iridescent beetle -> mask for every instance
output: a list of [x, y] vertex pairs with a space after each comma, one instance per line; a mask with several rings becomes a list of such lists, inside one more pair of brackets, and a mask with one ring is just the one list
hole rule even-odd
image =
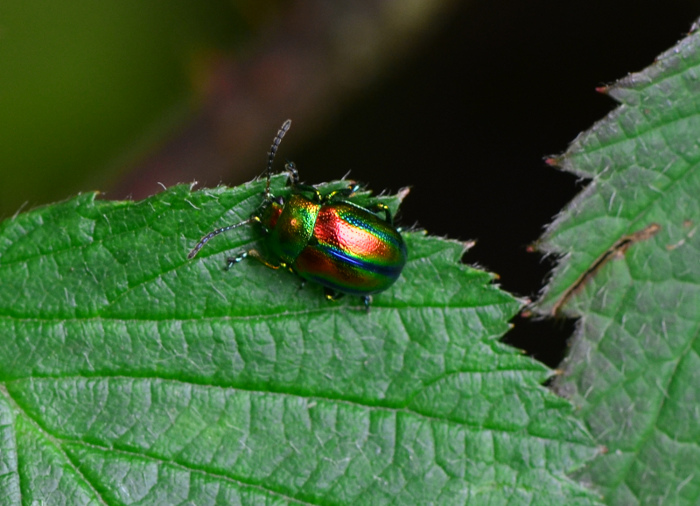
[[191, 260], [208, 241], [219, 234], [247, 224], [258, 223], [262, 228], [270, 258], [265, 258], [257, 250], [252, 249], [227, 259], [228, 268], [248, 257], [253, 257], [271, 269], [284, 268], [309, 281], [323, 285], [327, 299], [334, 300], [346, 294], [359, 296], [368, 310], [372, 295], [385, 290], [395, 282], [406, 263], [407, 251], [404, 240], [394, 225], [389, 209], [384, 204], [375, 204], [370, 210], [346, 200], [360, 188], [357, 184], [323, 195], [313, 186], [301, 184], [294, 163], [286, 163], [285, 168], [289, 175], [288, 183], [292, 191], [288, 198], [274, 197], [269, 189], [274, 158], [282, 139], [291, 126], [291, 120], [287, 120], [278, 131], [269, 152], [266, 172], [267, 182], [260, 208], [247, 220], [215, 230], [203, 237], [187, 256]]

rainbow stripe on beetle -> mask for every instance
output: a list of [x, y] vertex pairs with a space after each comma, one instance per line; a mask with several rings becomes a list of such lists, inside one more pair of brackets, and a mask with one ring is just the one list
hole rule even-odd
[[267, 182], [260, 208], [249, 219], [215, 230], [203, 237], [187, 256], [191, 260], [207, 242], [221, 233], [249, 224], [257, 224], [261, 227], [269, 255], [266, 259], [254, 248], [227, 259], [228, 269], [248, 257], [254, 258], [271, 269], [286, 269], [306, 280], [323, 286], [328, 299], [335, 300], [346, 294], [359, 296], [368, 310], [372, 295], [386, 290], [398, 279], [406, 263], [407, 251], [403, 238], [393, 223], [393, 218], [386, 205], [378, 203], [368, 208], [357, 205], [347, 200], [361, 187], [354, 183], [343, 189], [333, 191], [325, 195], [313, 186], [300, 183], [297, 169], [291, 161], [285, 165], [292, 194], [286, 199], [272, 195], [270, 188], [273, 161], [282, 139], [291, 126], [291, 120], [287, 120], [278, 131], [270, 149], [266, 171]]

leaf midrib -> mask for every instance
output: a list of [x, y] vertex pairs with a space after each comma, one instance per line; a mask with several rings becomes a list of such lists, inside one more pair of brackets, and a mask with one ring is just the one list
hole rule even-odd
[[[527, 428], [511, 429], [507, 427], [503, 427], [471, 423], [446, 417], [442, 418], [420, 412], [408, 407], [393, 407], [376, 404], [364, 403], [346, 398], [303, 394], [277, 390], [262, 390], [248, 389], [235, 386], [214, 385], [210, 383], [200, 383], [173, 378], [154, 376], [141, 376], [107, 375], [102, 374], [94, 376], [80, 375], [58, 376], [46, 375], [42, 376], [34, 375], [24, 378], [16, 378], [0, 383], [15, 407], [23, 413], [28, 419], [35, 420], [21, 404], [15, 399], [7, 388], [8, 385], [26, 383], [36, 379], [41, 380], [57, 379], [62, 381], [79, 380], [120, 380], [132, 382], [151, 381], [183, 385], [189, 387], [193, 386], [204, 389], [235, 391], [256, 395], [307, 400], [311, 403], [318, 401], [330, 404], [340, 404], [368, 411], [384, 412], [396, 417], [402, 415], [408, 415], [425, 422], [453, 425], [462, 429], [478, 432], [487, 431], [500, 434], [535, 438], [542, 441], [580, 445], [580, 440], [564, 438], [549, 438], [530, 434]], [[443, 374], [443, 378], [458, 374], [465, 374], [473, 371], [454, 371]], [[51, 435], [57, 441], [69, 440], [59, 436]], [[533, 373], [529, 369], [520, 370], [514, 369], [515, 372]], [[493, 374], [500, 374], [500, 371], [494, 371]], [[42, 426], [42, 431], [48, 433]], [[479, 370], [474, 372], [482, 374]]]

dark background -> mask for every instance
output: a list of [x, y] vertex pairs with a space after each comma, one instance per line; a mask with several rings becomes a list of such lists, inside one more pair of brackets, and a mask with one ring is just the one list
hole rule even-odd
[[[526, 253], [526, 247], [539, 237], [547, 223], [586, 185], [569, 174], [550, 168], [542, 160], [548, 155], [562, 153], [576, 136], [614, 108], [615, 102], [594, 89], [652, 64], [654, 58], [686, 34], [700, 9], [695, 2], [624, 2], [587, 1], [583, 2], [540, 1], [466, 2], [410, 62], [341, 113], [323, 135], [293, 153], [283, 151], [282, 156], [293, 157], [305, 181], [322, 181], [351, 172], [351, 178], [369, 183], [374, 190], [413, 187], [398, 219], [403, 226], [417, 224], [432, 234], [465, 240], [476, 239], [478, 244], [464, 256], [465, 263], [476, 264], [500, 275], [500, 286], [517, 295], [535, 298], [553, 264], [538, 253]], [[575, 322], [561, 320], [533, 321], [519, 317], [505, 339], [553, 367], [559, 363]]]

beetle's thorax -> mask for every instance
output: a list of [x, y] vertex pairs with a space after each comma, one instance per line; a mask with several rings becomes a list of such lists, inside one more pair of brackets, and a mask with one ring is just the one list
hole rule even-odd
[[[273, 202], [269, 207], [276, 206], [277, 209], [272, 209], [265, 214], [269, 217], [267, 221], [271, 226], [265, 223], [265, 218], [261, 216], [261, 220], [270, 232], [269, 244], [274, 253], [283, 261], [289, 264], [293, 263], [312, 237], [314, 228], [321, 204], [313, 201], [301, 194], [292, 194], [285, 201], [283, 206]], [[281, 211], [276, 210], [281, 207]]]

